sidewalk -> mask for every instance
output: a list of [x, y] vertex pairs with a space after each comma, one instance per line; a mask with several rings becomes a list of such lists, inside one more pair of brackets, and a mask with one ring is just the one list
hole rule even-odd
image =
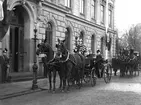
[[[6, 99], [7, 98], [14, 97], [22, 95], [31, 93], [36, 92], [42, 91], [44, 90], [48, 90], [49, 88], [48, 78], [44, 78], [46, 79], [38, 79], [37, 82], [38, 80], [37, 84], [39, 88], [34, 90], [31, 89], [32, 85], [32, 81], [17, 82], [8, 83], [2, 84], [0, 84], [0, 100]], [[56, 84], [58, 85], [59, 81], [59, 79], [57, 76]]]
[[[0, 84], [0, 100], [1, 100], [13, 97], [20, 96], [22, 95], [31, 93], [36, 92], [47, 90], [49, 89], [49, 82], [48, 78], [43, 78], [45, 79], [39, 79], [37, 80], [37, 84], [39, 88], [34, 90], [31, 89], [32, 85], [32, 80], [28, 81], [18, 82], [14, 82], [10, 83]], [[56, 82], [56, 89], [59, 85], [60, 81], [58, 76], [57, 75]], [[112, 76], [114, 75], [113, 73]], [[118, 72], [117, 73], [118, 75]], [[52, 82], [53, 84], [53, 81]]]

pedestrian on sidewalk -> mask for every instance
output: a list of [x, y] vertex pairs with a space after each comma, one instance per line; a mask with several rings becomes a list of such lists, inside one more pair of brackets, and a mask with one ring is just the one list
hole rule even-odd
[[9, 59], [7, 55], [7, 49], [5, 48], [2, 52], [2, 56], [0, 56], [0, 60], [2, 72], [2, 83], [8, 82], [8, 73], [7, 75], [8, 71], [7, 71], [9, 67]]

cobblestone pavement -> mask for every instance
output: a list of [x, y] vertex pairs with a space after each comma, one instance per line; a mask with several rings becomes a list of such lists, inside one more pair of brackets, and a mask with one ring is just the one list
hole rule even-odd
[[133, 77], [126, 77], [122, 78], [118, 76], [117, 77], [113, 77], [111, 83], [107, 84], [105, 83], [103, 79], [98, 79], [95, 87], [91, 87], [91, 85], [89, 84], [84, 84], [84, 85], [80, 90], [75, 87], [72, 87], [68, 93], [63, 93], [57, 90], [55, 94], [49, 93], [46, 89], [46, 91], [37, 92], [32, 94], [22, 95], [24, 96], [15, 97], [8, 99], [2, 100], [0, 101], [0, 105], [141, 105], [141, 76]]

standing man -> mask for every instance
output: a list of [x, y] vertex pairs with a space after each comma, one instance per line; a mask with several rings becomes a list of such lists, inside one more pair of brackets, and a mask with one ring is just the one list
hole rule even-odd
[[8, 70], [7, 72], [9, 65], [9, 58], [7, 56], [7, 49], [5, 48], [2, 52], [2, 56], [0, 56], [0, 60], [2, 72], [2, 83], [8, 82], [8, 79], [7, 76], [8, 78], [7, 74]]
[[[96, 66], [96, 74], [97, 74], [98, 78], [101, 78], [103, 73], [103, 70], [101, 70], [101, 67], [103, 60], [100, 50], [97, 50], [97, 55], [96, 55], [96, 63], [95, 66]], [[101, 71], [100, 70], [101, 70]]]

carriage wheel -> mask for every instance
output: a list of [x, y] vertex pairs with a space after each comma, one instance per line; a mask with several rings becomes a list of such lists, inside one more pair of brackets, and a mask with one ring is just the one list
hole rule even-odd
[[109, 83], [111, 79], [112, 73], [111, 65], [109, 64], [107, 64], [104, 68], [104, 73], [103, 71], [104, 79], [105, 83]]
[[95, 73], [95, 68], [92, 68], [91, 73], [91, 80], [90, 78], [91, 82], [91, 85], [92, 87], [96, 85], [96, 78], [97, 80]]

